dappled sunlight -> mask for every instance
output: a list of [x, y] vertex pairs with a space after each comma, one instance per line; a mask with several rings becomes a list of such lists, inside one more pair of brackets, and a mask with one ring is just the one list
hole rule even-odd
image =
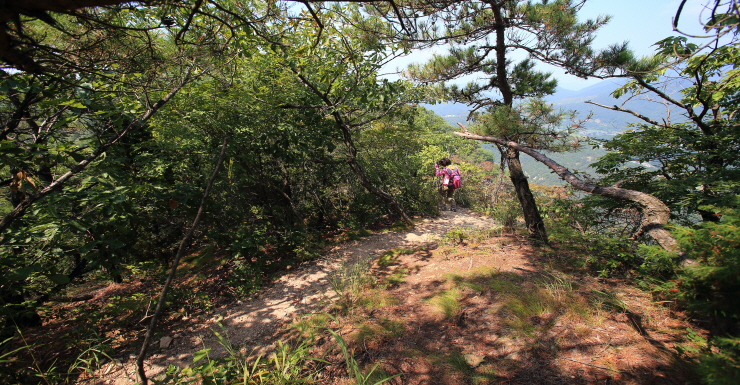
[[[448, 213], [438, 218], [421, 220], [412, 230], [397, 232], [391, 231], [367, 236], [358, 240], [352, 240], [331, 249], [325, 257], [315, 262], [309, 262], [289, 270], [267, 287], [251, 298], [236, 305], [220, 309], [207, 317], [190, 319], [176, 323], [167, 334], [175, 336], [172, 348], [155, 350], [146, 365], [147, 374], [153, 378], [164, 373], [168, 365], [183, 367], [192, 364], [193, 353], [209, 347], [211, 357], [216, 358], [225, 356], [227, 352], [220, 344], [214, 332], [227, 336], [230, 343], [240, 348], [243, 353], [266, 354], [273, 350], [275, 342], [289, 333], [287, 326], [299, 320], [301, 316], [328, 311], [339, 302], [340, 297], [331, 281], [336, 275], [349, 274], [355, 266], [379, 260], [384, 253], [398, 249], [409, 250], [409, 254], [403, 254], [415, 259], [414, 266], [409, 266], [409, 274], [418, 275], [421, 267], [430, 263], [431, 253], [425, 250], [454, 228], [487, 228], [495, 225], [491, 220], [470, 214], [466, 209], [455, 213]], [[123, 384], [136, 377], [132, 358], [127, 362], [122, 363], [118, 370], [130, 374], [129, 379], [119, 383]], [[376, 326], [366, 325], [368, 331]], [[428, 282], [421, 285], [426, 289]]]
[[[359, 356], [367, 362], [381, 362], [388, 373], [407, 373], [389, 384], [466, 384], [470, 383], [583, 384], [609, 382], [629, 384], [656, 383], [670, 384], [673, 377], [688, 378], [685, 369], [665, 347], [681, 341], [674, 337], [682, 323], [673, 321], [672, 328], [657, 320], [659, 314], [667, 318], [665, 309], [652, 306], [650, 299], [620, 284], [605, 284], [595, 279], [564, 274], [552, 269], [550, 262], [525, 237], [499, 236], [473, 242], [463, 235], [461, 243], [442, 244], [430, 249], [387, 253], [374, 267], [379, 286], [399, 302], [370, 310], [355, 308], [339, 330], [350, 336]], [[403, 334], [382, 332], [381, 320], [403, 326]], [[617, 291], [625, 294], [610, 297], [594, 294]], [[643, 314], [640, 326], [635, 325], [634, 319], [637, 314]], [[399, 270], [405, 272], [402, 280], [393, 280]], [[610, 301], [623, 304], [619, 306], [609, 305]], [[374, 333], [357, 330], [381, 330]]]

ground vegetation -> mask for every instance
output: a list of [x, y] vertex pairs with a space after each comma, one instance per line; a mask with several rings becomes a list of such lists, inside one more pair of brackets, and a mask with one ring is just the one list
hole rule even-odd
[[[186, 364], [164, 369], [151, 379], [176, 384], [190, 381], [416, 383], [442, 378], [447, 383], [614, 381], [640, 383], [655, 373], [689, 382], [727, 383], [738, 374], [737, 158], [737, 1], [709, 1], [706, 22], [709, 43], [697, 45], [685, 35], [659, 41], [656, 57], [635, 59], [619, 44], [599, 53], [589, 47], [592, 35], [607, 19], [578, 22], [576, 1], [415, 2], [373, 1], [358, 3], [203, 1], [171, 2], [63, 1], [54, 6], [34, 0], [0, 9], [0, 133], [2, 186], [8, 194], [0, 207], [0, 361], [3, 378], [16, 383], [70, 383], [105, 377], [130, 351], [138, 351], [139, 375], [123, 380], [148, 382], [147, 370], [178, 336], [202, 325], [222, 348], [200, 347]], [[604, 179], [583, 181], [539, 153], [579, 147], [584, 141], [575, 131], [580, 123], [538, 99], [552, 91], [555, 83], [532, 66], [536, 60], [554, 63], [583, 76], [627, 75], [633, 80], [614, 94], [653, 95], [686, 114], [684, 121], [639, 116], [645, 124], [600, 145], [612, 151], [596, 164]], [[361, 263], [348, 263], [317, 281], [296, 279], [296, 292], [271, 292], [279, 303], [302, 304], [329, 285], [331, 294], [278, 320], [260, 297], [284, 277], [309, 271], [327, 256], [367, 236], [418, 241], [365, 251]], [[517, 162], [520, 151], [546, 163], [576, 187], [611, 199], [627, 191], [648, 209], [600, 198], [586, 198], [562, 188], [530, 186]], [[500, 144], [500, 162], [418, 104], [451, 98], [474, 106], [476, 122], [464, 136]], [[464, 187], [457, 193], [461, 206], [491, 217], [439, 212], [433, 164], [447, 156], [463, 171]], [[378, 71], [393, 58], [439, 42], [453, 43], [452, 52], [408, 71], [418, 82], [383, 78]], [[249, 316], [275, 320], [280, 329], [241, 338], [217, 327], [229, 309], [250, 302]], [[428, 85], [473, 72], [483, 72], [491, 82], [463, 87]], [[672, 97], [659, 86], [670, 72], [682, 80], [682, 99]], [[507, 53], [517, 48], [531, 58], [514, 64]]]

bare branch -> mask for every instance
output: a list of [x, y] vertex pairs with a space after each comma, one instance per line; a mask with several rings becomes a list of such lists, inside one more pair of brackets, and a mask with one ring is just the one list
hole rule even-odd
[[319, 30], [316, 37], [316, 40], [312, 48], [316, 48], [320, 42], [322, 33], [323, 33], [324, 27], [323, 23], [322, 22], [319, 17], [314, 10], [313, 10], [308, 1], [303, 1], [304, 4], [312, 16], [313, 20], [318, 24]]
[[607, 109], [628, 113], [650, 124], [661, 127], [670, 127], [664, 123], [660, 123], [643, 115], [631, 110], [622, 108], [616, 105], [609, 106], [594, 102], [589, 100], [586, 103], [601, 107]]
[[175, 41], [180, 41], [181, 37], [186, 33], [189, 28], [193, 18], [202, 4], [202, 0], [197, 0], [192, 9], [185, 24], [182, 29], [178, 32], [176, 36]]
[[162, 288], [154, 313], [152, 317], [139, 354], [137, 360], [138, 373], [143, 385], [148, 385], [148, 380], [145, 373], [144, 366], [144, 361], [150, 340], [154, 332], [156, 324], [162, 313], [168, 290], [174, 278], [180, 259], [184, 256], [185, 250], [205, 210], [205, 205], [209, 194], [224, 158], [228, 142], [228, 138], [224, 137], [219, 157], [205, 188], [201, 202], [195, 218], [191, 226], [181, 240], [177, 253], [172, 263], [170, 271]]

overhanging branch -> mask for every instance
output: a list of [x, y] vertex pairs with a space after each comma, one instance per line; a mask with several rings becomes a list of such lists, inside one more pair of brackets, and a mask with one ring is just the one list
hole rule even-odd
[[631, 110], [622, 108], [616, 105], [610, 106], [604, 105], [599, 103], [593, 102], [589, 100], [585, 102], [599, 107], [616, 111], [628, 113], [648, 123], [656, 126], [668, 128], [667, 124], [662, 124], [648, 117]]
[[563, 179], [576, 189], [590, 193], [612, 198], [634, 202], [640, 206], [644, 215], [641, 224], [641, 231], [654, 239], [663, 249], [678, 254], [678, 261], [686, 261], [686, 257], [680, 252], [677, 241], [665, 228], [670, 216], [670, 209], [660, 200], [652, 195], [637, 191], [613, 186], [606, 187], [583, 181], [565, 167], [546, 156], [528, 147], [515, 142], [494, 137], [477, 135], [467, 132], [455, 132], [455, 134], [464, 138], [495, 143], [524, 153], [547, 166]]

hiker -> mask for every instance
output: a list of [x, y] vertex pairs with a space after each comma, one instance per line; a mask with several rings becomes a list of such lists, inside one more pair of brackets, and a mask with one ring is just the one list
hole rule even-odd
[[461, 178], [459, 169], [455, 166], [451, 166], [452, 162], [449, 158], [444, 158], [435, 163], [435, 175], [443, 177], [439, 187], [439, 191], [442, 210], [450, 210], [454, 212], [456, 211], [456, 202], [454, 196], [455, 190], [461, 186]]

